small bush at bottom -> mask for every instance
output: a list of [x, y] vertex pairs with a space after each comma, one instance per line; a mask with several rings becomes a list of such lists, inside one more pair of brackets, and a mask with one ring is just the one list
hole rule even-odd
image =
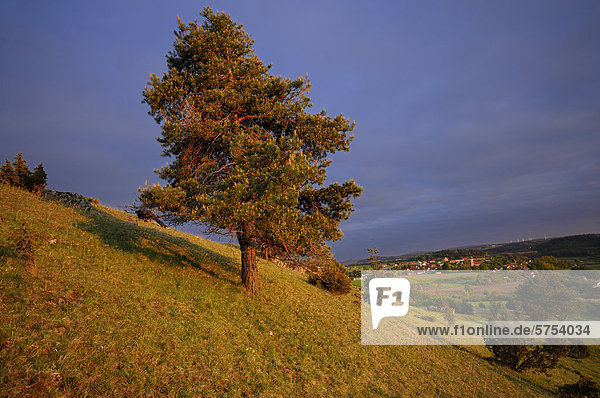
[[576, 383], [572, 384], [566, 384], [558, 388], [560, 397], [579, 397], [596, 398], [600, 397], [600, 390], [597, 384], [592, 380], [584, 376], [580, 375], [580, 379]]
[[31, 234], [24, 225], [21, 229], [17, 230], [14, 234], [10, 239], [13, 253], [17, 256], [26, 260], [33, 260], [34, 256], [34, 243]]
[[519, 372], [528, 371], [546, 373], [555, 368], [561, 358], [565, 357], [576, 358], [585, 358], [589, 356], [590, 352], [587, 346], [581, 345], [550, 345], [488, 345], [487, 348], [491, 351], [498, 362], [511, 368]]

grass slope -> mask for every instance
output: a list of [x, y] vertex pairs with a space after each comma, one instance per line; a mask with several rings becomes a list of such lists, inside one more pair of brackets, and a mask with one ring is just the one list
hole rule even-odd
[[[224, 245], [139, 221], [122, 212], [99, 206], [87, 215], [39, 198], [24, 191], [0, 184], [0, 396], [369, 396], [518, 396], [547, 395], [555, 391], [552, 378], [524, 376], [490, 362], [483, 347], [393, 347], [360, 345], [360, 307], [352, 296], [333, 296], [306, 283], [305, 275], [265, 262], [259, 264], [261, 295], [249, 299], [239, 285], [239, 252], [232, 245]], [[24, 233], [35, 241], [34, 262], [21, 259], [14, 252], [14, 237]], [[561, 384], [578, 380], [572, 370], [580, 365], [571, 362], [556, 371]], [[597, 370], [597, 361], [585, 365]]]

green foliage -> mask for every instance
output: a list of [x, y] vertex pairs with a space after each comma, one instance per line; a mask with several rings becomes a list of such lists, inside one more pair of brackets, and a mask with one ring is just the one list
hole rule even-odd
[[349, 270], [347, 273], [350, 278], [357, 278], [361, 277], [361, 270], [359, 269], [351, 269], [353, 270]]
[[551, 320], [564, 321], [577, 315], [580, 309], [580, 304], [576, 301], [577, 296], [572, 289], [564, 284], [560, 277], [553, 273], [540, 273], [534, 278], [529, 279], [520, 285], [516, 290], [515, 299], [509, 303], [512, 307], [521, 311], [525, 314], [532, 320]]
[[34, 168], [33, 173], [30, 174], [29, 179], [28, 189], [35, 192], [40, 191], [47, 186], [47, 175], [41, 163]]
[[303, 77], [295, 80], [271, 75], [268, 67], [253, 53], [253, 39], [225, 13], [215, 13], [208, 7], [201, 14], [205, 20], [201, 25], [196, 20], [188, 24], [179, 21], [174, 48], [167, 56], [168, 72], [161, 77], [152, 75], [144, 92], [144, 102], [150, 106], [150, 114], [162, 128], [162, 136], [158, 139], [164, 149], [163, 154], [173, 160], [157, 172], [168, 184], [141, 188], [140, 199], [146, 207], [160, 209], [172, 223], [193, 221], [203, 224], [211, 231], [225, 231], [237, 237], [242, 253], [242, 278], [249, 291], [256, 292], [254, 267], [257, 249], [270, 256], [297, 257], [313, 256], [327, 240], [339, 240], [343, 236], [338, 227], [340, 221], [348, 218], [353, 209], [350, 198], [359, 196], [362, 189], [352, 181], [325, 186], [326, 168], [331, 162], [328, 156], [338, 151], [348, 151], [354, 124], [342, 115], [331, 117], [324, 111], [310, 114], [309, 81]]
[[420, 261], [427, 261], [441, 259], [446, 257], [451, 258], [476, 257], [485, 257], [487, 253], [485, 251], [478, 249], [448, 249], [444, 250], [428, 253], [412, 257], [410, 258]]
[[23, 224], [20, 228], [13, 232], [12, 236], [10, 237], [10, 241], [13, 254], [18, 257], [27, 261], [33, 261], [34, 257], [34, 239], [30, 230]]
[[529, 268], [533, 269], [544, 270], [569, 269], [573, 268], [573, 264], [570, 261], [561, 259], [551, 256], [544, 256], [538, 257], [533, 259], [529, 264]]
[[586, 234], [582, 235], [579, 235], [550, 239], [539, 244], [536, 249], [540, 255], [560, 257], [591, 256], [600, 255], [600, 234]]
[[26, 188], [29, 182], [30, 175], [31, 173], [28, 166], [26, 161], [22, 157], [22, 153], [18, 153], [12, 165], [17, 176], [19, 181], [20, 187]]
[[[585, 234], [545, 240], [541, 240], [495, 245], [481, 249], [449, 249], [412, 256], [393, 256], [382, 259], [391, 262], [408, 261], [422, 261], [441, 260], [445, 258], [454, 259], [469, 257], [487, 259], [478, 268], [485, 269], [501, 268], [508, 264], [516, 263], [516, 267], [530, 267], [529, 261], [533, 259], [533, 267], [541, 269], [557, 269], [588, 268], [593, 269], [600, 265], [599, 261], [600, 251], [600, 234]], [[450, 266], [453, 268], [464, 269], [470, 268], [467, 264]], [[368, 259], [358, 263], [367, 263]]]
[[541, 240], [513, 243], [500, 245], [485, 251], [496, 254], [525, 254], [531, 257], [545, 256], [564, 257], [595, 256], [600, 254], [600, 234], [586, 234]]
[[0, 169], [0, 181], [11, 185], [26, 189], [33, 192], [38, 192], [45, 188], [47, 184], [47, 176], [41, 163], [35, 167], [33, 172], [31, 172], [26, 162], [22, 157], [22, 153], [18, 153], [15, 157], [14, 163], [10, 163], [6, 158], [5, 163]]
[[528, 371], [548, 374], [548, 372], [556, 367], [560, 358], [566, 357], [577, 358], [585, 358], [589, 356], [589, 350], [587, 346], [572, 346], [564, 345], [542, 346], [508, 345], [492, 345], [487, 347], [501, 364], [505, 365], [516, 371], [523, 372]]

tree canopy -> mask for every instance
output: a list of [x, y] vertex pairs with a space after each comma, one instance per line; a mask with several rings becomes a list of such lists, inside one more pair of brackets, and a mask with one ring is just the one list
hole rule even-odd
[[30, 170], [26, 160], [22, 158], [22, 153], [18, 153], [11, 164], [8, 159], [5, 159], [5, 163], [0, 168], [0, 182], [2, 182], [19, 187], [24, 188], [37, 194], [47, 186], [47, 175], [41, 163], [36, 166], [32, 173]]
[[158, 208], [171, 223], [198, 222], [210, 230], [230, 233], [237, 238], [242, 254], [242, 281], [248, 291], [254, 293], [258, 291], [257, 254], [295, 258], [303, 258], [330, 253], [324, 242], [341, 240], [340, 221], [348, 218], [353, 210], [351, 198], [359, 196], [362, 190], [353, 180], [325, 185], [327, 168], [331, 163], [330, 155], [338, 151], [348, 151], [354, 124], [341, 114], [331, 117], [325, 110], [310, 114], [309, 82], [307, 78], [290, 79], [272, 75], [269, 71], [272, 65], [266, 65], [254, 54], [252, 38], [229, 16], [206, 8], [200, 13], [204, 20], [200, 25], [197, 20], [186, 24], [179, 20], [173, 49], [167, 56], [168, 71], [161, 77], [152, 75], [144, 92], [144, 102], [150, 106], [150, 114], [162, 128], [162, 135], [158, 139], [169, 162], [156, 173], [168, 183], [164, 185], [144, 186], [139, 197], [146, 207]]

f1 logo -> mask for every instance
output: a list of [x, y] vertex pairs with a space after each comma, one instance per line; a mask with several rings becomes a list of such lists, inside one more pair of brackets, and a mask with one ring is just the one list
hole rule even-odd
[[369, 281], [369, 295], [371, 306], [372, 328], [376, 330], [380, 322], [385, 317], [400, 317], [406, 315], [409, 308], [410, 288], [410, 284], [408, 280], [404, 278], [374, 278]]

